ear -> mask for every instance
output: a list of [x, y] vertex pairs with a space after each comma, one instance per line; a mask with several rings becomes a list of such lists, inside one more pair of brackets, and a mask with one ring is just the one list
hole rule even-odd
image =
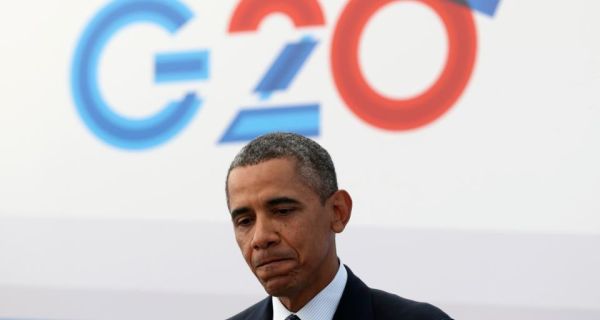
[[331, 223], [331, 229], [336, 233], [341, 233], [345, 228], [350, 219], [351, 215], [352, 207], [352, 200], [348, 192], [344, 190], [338, 190], [329, 199], [330, 203], [333, 213]]

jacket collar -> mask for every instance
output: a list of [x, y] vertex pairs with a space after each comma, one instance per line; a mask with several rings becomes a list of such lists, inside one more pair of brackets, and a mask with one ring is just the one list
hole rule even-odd
[[268, 296], [268, 297], [262, 300], [258, 303], [257, 304], [257, 308], [253, 309], [255, 310], [245, 318], [243, 319], [254, 320], [272, 320], [273, 318], [273, 308], [272, 303], [271, 296]]
[[346, 285], [336, 312], [334, 315], [333, 320], [353, 319], [372, 320], [373, 318], [372, 304], [370, 290], [359, 278], [355, 276], [347, 266], [345, 266], [348, 274], [348, 277]]

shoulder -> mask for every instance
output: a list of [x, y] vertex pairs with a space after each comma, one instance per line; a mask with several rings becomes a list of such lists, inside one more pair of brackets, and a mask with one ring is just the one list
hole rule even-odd
[[[411, 300], [380, 290], [370, 288], [354, 275], [347, 266], [348, 278], [335, 318], [337, 320], [354, 319], [393, 320], [451, 320], [450, 317], [438, 308], [426, 303]], [[361, 315], [359, 318], [356, 317], [357, 313]]]
[[268, 297], [249, 307], [243, 311], [237, 314], [232, 317], [228, 318], [228, 320], [257, 320], [268, 319], [272, 318], [271, 298]]
[[409, 320], [452, 320], [449, 316], [438, 308], [430, 304], [411, 300], [377, 289], [370, 289], [371, 293], [372, 303], [375, 319], [400, 319], [398, 318]]

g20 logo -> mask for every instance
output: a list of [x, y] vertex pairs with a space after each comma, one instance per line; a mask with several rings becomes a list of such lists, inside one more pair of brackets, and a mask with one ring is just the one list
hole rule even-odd
[[[334, 28], [330, 57], [331, 70], [336, 88], [345, 103], [356, 116], [373, 126], [394, 131], [414, 129], [430, 123], [445, 113], [459, 99], [471, 76], [476, 58], [477, 38], [472, 10], [493, 16], [500, 0], [418, 0], [436, 12], [443, 22], [448, 40], [448, 54], [444, 68], [432, 86], [416, 96], [408, 99], [392, 99], [381, 95], [368, 84], [360, 70], [358, 50], [363, 29], [372, 16], [393, 0], [350, 0], [345, 6]], [[86, 125], [96, 136], [111, 145], [125, 149], [146, 149], [165, 143], [184, 129], [194, 117], [202, 105], [203, 99], [191, 91], [167, 104], [160, 112], [142, 119], [132, 119], [119, 114], [103, 98], [98, 87], [98, 66], [103, 50], [116, 33], [133, 24], [140, 23], [152, 23], [173, 34], [193, 18], [193, 12], [182, 2], [165, 0], [126, 0], [111, 2], [97, 13], [84, 30], [76, 48], [72, 64], [71, 89], [78, 112]], [[244, 141], [269, 131], [277, 130], [292, 131], [306, 135], [319, 135], [320, 104], [312, 102], [284, 106], [252, 108], [242, 108], [224, 132], [220, 142]], [[241, 0], [232, 15], [228, 30], [231, 35], [243, 32], [256, 32], [260, 23], [272, 13], [281, 13], [290, 18], [296, 28], [324, 26], [326, 22], [318, 0]], [[286, 44], [253, 91], [265, 100], [274, 92], [287, 89], [318, 44], [318, 40], [308, 35], [296, 42]], [[207, 80], [209, 76], [210, 50], [156, 54], [154, 66], [155, 81]]]

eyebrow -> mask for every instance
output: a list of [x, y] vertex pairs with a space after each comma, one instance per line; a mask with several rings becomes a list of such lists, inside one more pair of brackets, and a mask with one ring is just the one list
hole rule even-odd
[[[284, 204], [295, 204], [300, 206], [301, 202], [293, 198], [287, 197], [283, 196], [285, 197], [278, 197], [267, 200], [266, 205], [269, 207], [271, 207]], [[241, 207], [235, 209], [231, 211], [231, 218], [233, 219], [238, 216], [242, 214], [246, 214], [252, 210], [248, 207]]]
[[276, 197], [278, 198], [269, 199], [267, 202], [267, 206], [276, 206], [282, 204], [299, 204], [301, 203], [297, 200], [289, 197]]

